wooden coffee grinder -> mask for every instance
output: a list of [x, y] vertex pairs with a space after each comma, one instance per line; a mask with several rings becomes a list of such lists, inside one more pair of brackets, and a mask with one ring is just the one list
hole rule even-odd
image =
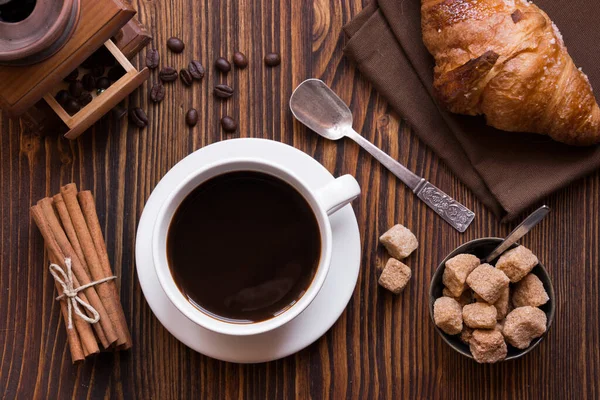
[[[105, 114], [116, 106], [129, 94], [149, 77], [148, 68], [138, 72], [128, 59], [139, 52], [151, 39], [145, 28], [134, 18], [135, 12], [125, 0], [0, 0], [0, 108], [11, 117], [22, 117], [35, 129], [42, 131], [61, 129], [66, 132], [65, 137], [75, 139]], [[82, 76], [91, 67], [89, 61], [97, 57], [100, 52], [109, 58], [106, 69], [120, 65], [123, 73], [117, 78], [113, 78], [109, 87], [88, 92], [86, 103], [77, 111], [67, 112], [56, 99], [58, 92], [67, 88], [69, 84], [63, 80], [77, 69]], [[97, 67], [94, 74], [101, 78]]]

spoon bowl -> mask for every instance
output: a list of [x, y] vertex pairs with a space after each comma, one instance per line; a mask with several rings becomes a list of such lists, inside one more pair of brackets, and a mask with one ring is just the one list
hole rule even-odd
[[346, 104], [323, 82], [317, 79], [308, 79], [295, 89], [290, 99], [290, 107], [294, 117], [313, 131], [326, 138], [332, 140], [337, 140], [343, 138], [347, 129], [352, 129], [353, 118], [350, 110]]

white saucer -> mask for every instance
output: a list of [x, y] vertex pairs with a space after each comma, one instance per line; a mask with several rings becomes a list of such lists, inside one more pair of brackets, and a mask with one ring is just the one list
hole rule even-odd
[[310, 156], [290, 146], [274, 141], [259, 139], [234, 139], [216, 143], [196, 151], [175, 165], [159, 182], [145, 205], [138, 227], [136, 242], [136, 265], [141, 288], [150, 307], [163, 326], [180, 341], [189, 347], [203, 354], [219, 360], [241, 363], [257, 363], [279, 359], [297, 352], [311, 344], [319, 338], [336, 322], [348, 303], [356, 285], [360, 266], [360, 238], [357, 221], [352, 207], [348, 205], [332, 216], [331, 221], [333, 235], [332, 262], [328, 275], [320, 292], [310, 305], [297, 317], [285, 325], [273, 331], [254, 336], [236, 337], [214, 333], [195, 324], [185, 317], [167, 298], [157, 278], [152, 259], [151, 239], [154, 222], [162, 203], [179, 182], [199, 166], [222, 159], [223, 155], [243, 157], [259, 157], [278, 163], [294, 172], [311, 187], [320, 188], [335, 178], [324, 167]]

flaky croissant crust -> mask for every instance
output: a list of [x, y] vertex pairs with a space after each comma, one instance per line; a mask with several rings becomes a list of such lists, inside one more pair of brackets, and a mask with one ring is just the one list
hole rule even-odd
[[532, 3], [521, 0], [421, 0], [423, 41], [435, 60], [434, 87], [440, 102], [454, 113], [473, 115], [485, 114], [488, 124], [502, 130], [546, 134], [558, 141], [575, 145], [588, 145], [600, 142], [600, 111], [586, 75], [576, 67], [568, 53], [559, 30], [542, 10]]

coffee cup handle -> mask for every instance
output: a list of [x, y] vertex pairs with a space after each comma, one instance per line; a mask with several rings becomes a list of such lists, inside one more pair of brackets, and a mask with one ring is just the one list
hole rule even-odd
[[345, 175], [336, 179], [317, 191], [315, 196], [320, 205], [323, 207], [328, 215], [332, 215], [333, 214], [358, 197], [361, 192], [360, 186], [354, 177], [350, 175]]

